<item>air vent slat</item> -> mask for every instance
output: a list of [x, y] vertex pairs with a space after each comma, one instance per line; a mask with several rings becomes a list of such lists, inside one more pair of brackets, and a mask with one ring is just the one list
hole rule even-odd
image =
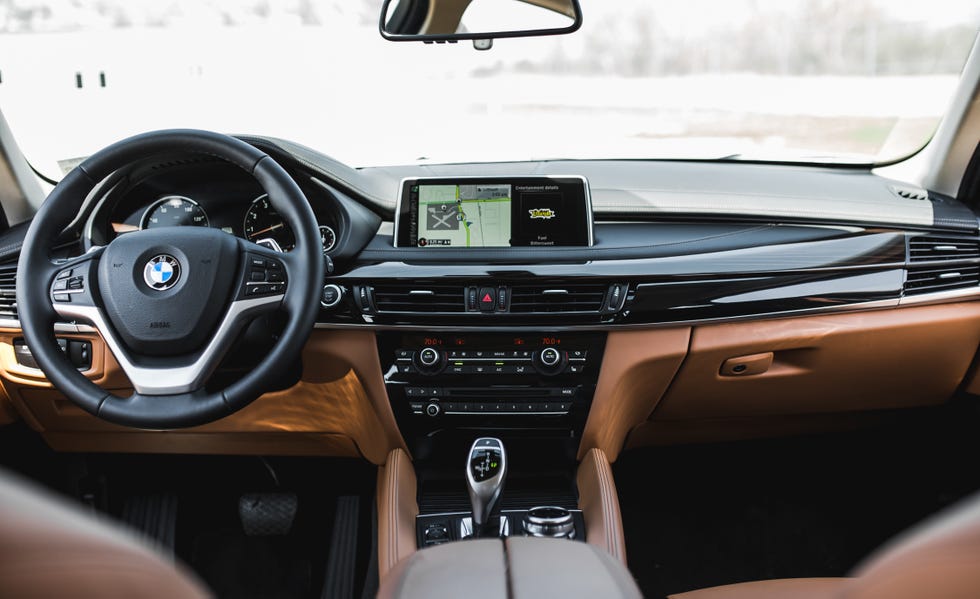
[[0, 264], [0, 318], [5, 319], [18, 319], [16, 299], [16, 271], [17, 267], [16, 263]]
[[980, 284], [980, 264], [975, 263], [980, 257], [980, 239], [967, 235], [944, 234], [942, 235], [920, 235], [909, 239], [909, 252], [910, 264], [906, 279], [905, 294], [910, 295], [976, 287]]

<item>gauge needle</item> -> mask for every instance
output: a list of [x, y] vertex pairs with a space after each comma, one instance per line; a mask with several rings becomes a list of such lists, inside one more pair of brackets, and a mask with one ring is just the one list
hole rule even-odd
[[275, 230], [275, 229], [283, 227], [284, 223], [279, 223], [274, 225], [273, 225], [257, 232], [253, 232], [251, 235], [253, 238], [265, 233]]

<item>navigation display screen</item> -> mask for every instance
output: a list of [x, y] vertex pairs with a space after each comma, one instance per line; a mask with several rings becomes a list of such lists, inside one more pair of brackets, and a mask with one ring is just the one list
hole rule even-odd
[[519, 178], [441, 179], [412, 179], [404, 181], [399, 206], [396, 240], [398, 246], [443, 248], [488, 247], [570, 246], [591, 244], [591, 210], [586, 180], [576, 177], [523, 177]]

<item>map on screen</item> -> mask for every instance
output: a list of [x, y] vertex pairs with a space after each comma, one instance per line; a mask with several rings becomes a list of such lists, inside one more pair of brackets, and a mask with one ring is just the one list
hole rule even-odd
[[490, 247], [509, 246], [511, 238], [511, 184], [475, 184], [471, 185], [418, 185], [418, 246], [469, 247]]

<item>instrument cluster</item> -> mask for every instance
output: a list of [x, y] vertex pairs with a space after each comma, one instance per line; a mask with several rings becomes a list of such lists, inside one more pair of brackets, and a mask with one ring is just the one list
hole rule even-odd
[[[140, 230], [179, 226], [196, 226], [217, 228], [279, 252], [289, 252], [296, 245], [293, 231], [275, 209], [266, 194], [253, 181], [203, 179], [167, 181], [149, 179], [128, 190], [113, 202], [113, 207], [109, 209], [105, 231], [99, 234], [93, 228], [92, 243], [108, 242], [114, 237]], [[308, 194], [319, 224], [321, 242], [324, 253], [330, 253], [336, 248], [338, 240], [337, 221], [327, 202], [317, 202]]]

